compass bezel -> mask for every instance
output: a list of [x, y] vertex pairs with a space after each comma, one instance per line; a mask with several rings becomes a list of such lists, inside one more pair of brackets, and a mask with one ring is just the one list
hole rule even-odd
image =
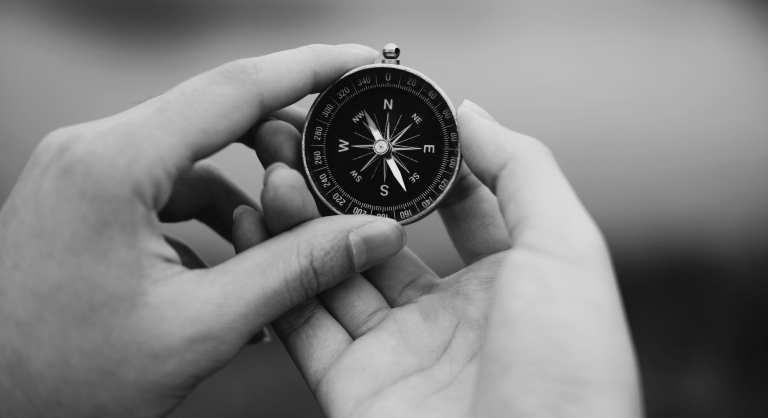
[[[319, 94], [308, 111], [302, 132], [302, 161], [307, 179], [316, 197], [328, 208], [334, 213], [340, 215], [348, 215], [341, 211], [328, 201], [318, 187], [311, 174], [307, 156], [307, 130], [318, 103], [339, 83], [343, 82], [349, 77], [358, 72], [370, 69], [377, 69], [388, 68], [413, 74], [428, 83], [441, 97], [449, 108], [454, 120], [457, 121], [455, 109], [451, 101], [441, 88], [423, 73], [403, 65], [380, 63], [361, 66], [347, 72]], [[456, 142], [456, 166], [445, 189], [435, 199], [430, 205], [411, 217], [401, 220], [394, 219], [402, 225], [407, 225], [419, 221], [433, 212], [452, 188], [455, 183], [461, 168], [462, 157], [461, 148], [461, 137], [460, 128], [456, 121], [455, 127], [458, 138]]]

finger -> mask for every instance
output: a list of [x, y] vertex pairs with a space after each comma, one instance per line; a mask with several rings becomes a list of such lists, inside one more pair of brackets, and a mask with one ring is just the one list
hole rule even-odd
[[352, 339], [337, 321], [330, 314], [317, 299], [313, 297], [296, 307], [290, 310], [273, 323], [273, 328], [312, 391], [315, 393], [327, 367], [352, 343]]
[[241, 205], [235, 209], [232, 216], [233, 220], [232, 233], [231, 232], [233, 246], [237, 254], [261, 243], [271, 238], [265, 223], [264, 217], [261, 213], [246, 205]]
[[292, 125], [286, 122], [278, 120], [272, 120], [266, 122], [258, 127], [254, 133], [254, 148], [261, 164], [266, 168], [277, 162], [280, 162], [287, 165], [291, 168], [302, 171], [301, 150], [301, 135]]
[[281, 162], [269, 166], [265, 172], [264, 179], [264, 188], [262, 192], [262, 202], [264, 202], [264, 213], [268, 230], [273, 235], [277, 235], [305, 222], [320, 217], [311, 195], [306, 186], [300, 173]]
[[[509, 130], [483, 115], [488, 113], [478, 109], [477, 105], [467, 101], [459, 108], [459, 121], [462, 131], [462, 150], [466, 163], [472, 171], [498, 198], [500, 208], [514, 246], [531, 249], [548, 254], [556, 254], [578, 263], [594, 261], [595, 245], [602, 247], [604, 243], [599, 232], [556, 163], [550, 151], [537, 140]], [[605, 260], [596, 260], [601, 263]]]
[[[317, 297], [313, 297], [305, 302], [291, 309], [273, 322], [273, 327], [310, 387], [315, 390], [326, 368], [353, 341], [345, 329], [336, 321], [319, 301]], [[311, 199], [307, 199], [300, 174], [281, 163], [270, 165], [265, 173], [262, 200], [266, 202], [265, 211], [268, 228], [272, 234], [277, 235], [319, 216]], [[303, 187], [296, 187], [296, 183]]]
[[410, 303], [417, 298], [428, 293], [438, 285], [440, 278], [407, 247], [394, 257], [368, 270], [363, 274], [384, 298], [390, 307], [399, 307]]
[[[303, 132], [304, 125], [306, 120], [307, 111], [295, 105], [293, 105], [273, 112], [268, 116], [258, 121], [251, 129], [247, 131], [236, 141], [254, 149], [254, 140], [257, 136], [256, 133], [261, 125], [269, 121], [282, 121], [287, 123], [293, 127], [298, 132]], [[267, 167], [269, 164], [265, 164]]]
[[[240, 205], [233, 213], [233, 221], [232, 241], [236, 254], [255, 246], [269, 238], [269, 234], [265, 225], [263, 215], [252, 208], [245, 205]], [[248, 342], [249, 346], [260, 342], [269, 342], [271, 339], [268, 329], [264, 327], [253, 335]]]
[[[320, 45], [313, 45], [260, 57], [235, 61], [187, 80], [167, 93], [133, 108], [120, 116], [123, 125], [130, 127], [130, 150], [135, 150], [147, 169], [154, 167], [155, 181], [167, 183], [148, 189], [154, 202], [161, 204], [167, 196], [173, 179], [178, 173], [186, 171], [193, 162], [208, 156], [234, 141], [262, 117], [297, 101], [308, 94], [320, 91], [351, 68], [371, 63], [377, 53], [370, 49]], [[120, 149], [127, 150], [121, 140]]]
[[183, 266], [189, 269], [198, 269], [207, 268], [208, 265], [193, 249], [183, 242], [173, 237], [167, 235], [163, 235], [165, 240], [176, 252], [179, 256], [179, 260]]
[[[401, 250], [405, 240], [403, 228], [394, 221], [367, 216], [345, 216], [320, 218], [298, 226], [238, 255], [222, 264], [201, 273], [200, 285], [205, 289], [211, 307], [225, 323], [235, 322], [244, 318], [258, 318], [271, 321], [288, 309], [329, 288], [358, 271], [366, 269], [392, 256]], [[258, 274], [259, 279], [254, 281], [253, 274]]]
[[461, 170], [452, 189], [440, 205], [438, 210], [453, 243], [466, 265], [470, 265], [486, 256], [506, 250], [511, 247], [511, 241], [498, 205], [498, 201], [491, 191], [476, 178], [466, 165], [462, 163]]
[[296, 105], [292, 105], [278, 110], [274, 112], [270, 115], [272, 118], [286, 122], [290, 124], [299, 132], [303, 132], [303, 131], [308, 111]]
[[[407, 248], [392, 259], [365, 272], [364, 276], [370, 284], [360, 282], [339, 286], [340, 290], [331, 290], [321, 298], [331, 312], [355, 338], [377, 324], [377, 318], [390, 307], [402, 306], [432, 289], [438, 277], [412, 252]], [[265, 185], [269, 183], [271, 173], [280, 171], [282, 178], [274, 183], [273, 187], [265, 186], [261, 199], [263, 205], [268, 227], [286, 230], [299, 223], [319, 216], [315, 202], [300, 174], [293, 170], [287, 170], [284, 165], [274, 164], [268, 168], [265, 174]], [[259, 160], [271, 160], [268, 154], [279, 148], [279, 143], [273, 147], [264, 147]], [[286, 135], [296, 131], [282, 122], [274, 124], [275, 130], [286, 131]], [[364, 302], [353, 305], [354, 309], [347, 309], [344, 301], [349, 298]], [[277, 133], [270, 137], [258, 138], [257, 142], [266, 142], [274, 138], [279, 138], [281, 134]]]
[[175, 182], [173, 192], [170, 198], [159, 214], [159, 219], [163, 222], [179, 222], [194, 219], [201, 221], [227, 240], [231, 240], [231, 233], [233, 225], [233, 213], [236, 208], [242, 205], [260, 209], [260, 205], [249, 196], [232, 181], [226, 177], [216, 165], [208, 161], [202, 161], [197, 163], [187, 172], [179, 176]]
[[459, 108], [459, 121], [462, 131], [462, 149], [467, 164], [482, 182], [497, 195], [501, 212], [509, 229], [514, 248], [499, 271], [494, 289], [495, 297], [489, 317], [487, 334], [481, 357], [478, 416], [492, 415], [504, 411], [523, 416], [536, 411], [552, 411], [566, 391], [575, 412], [585, 416], [637, 416], [640, 409], [634, 357], [617, 287], [602, 237], [547, 149], [534, 139], [505, 129], [472, 104], [466, 103]]
[[[297, 130], [290, 124], [282, 121], [275, 120], [265, 124], [255, 131], [256, 138], [255, 139], [257, 156], [265, 168], [277, 162], [281, 162], [293, 169], [301, 173], [305, 172], [302, 159], [301, 140], [301, 136]], [[321, 216], [335, 215], [328, 206], [315, 196], [313, 196], [315, 205]]]
[[[265, 186], [262, 196], [268, 229], [275, 234], [320, 216], [315, 205], [313, 198], [300, 174], [281, 163], [276, 163], [268, 168], [265, 178]], [[382, 295], [364, 278], [359, 273], [354, 275], [319, 295], [320, 300], [330, 313], [341, 325], [352, 338], [357, 338], [376, 325], [390, 309]], [[298, 329], [293, 332], [303, 332]], [[310, 306], [313, 310], [318, 307]], [[312, 349], [311, 346], [303, 349]]]

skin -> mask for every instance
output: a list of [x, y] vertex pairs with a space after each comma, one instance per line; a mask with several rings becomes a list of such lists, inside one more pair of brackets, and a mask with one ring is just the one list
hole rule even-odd
[[[225, 364], [270, 321], [329, 416], [636, 416], [642, 413], [634, 358], [610, 262], [602, 237], [544, 146], [532, 139], [506, 130], [478, 107], [465, 104], [458, 112], [466, 163], [460, 180], [440, 211], [453, 240], [468, 268], [441, 280], [405, 246], [401, 226], [366, 216], [321, 217], [298, 171], [298, 130], [306, 114], [289, 106], [309, 93], [320, 91], [348, 70], [372, 62], [377, 53], [363, 46], [314, 46], [233, 62], [185, 81], [163, 95], [115, 116], [54, 131], [40, 143], [0, 213], [0, 416], [152, 417], [165, 415], [202, 380]], [[255, 148], [262, 162], [269, 165], [261, 208], [211, 164], [201, 160], [237, 140]], [[232, 242], [239, 255], [211, 269], [189, 247], [160, 233], [159, 223], [198, 219]]]
[[[465, 163], [456, 186], [438, 210], [466, 268], [446, 278], [438, 277], [408, 249], [372, 269], [351, 277], [281, 316], [273, 325], [328, 417], [510, 417], [638, 417], [643, 415], [635, 357], [608, 252], [600, 232], [559, 169], [550, 151], [536, 139], [507, 130], [478, 105], [466, 101], [457, 111]], [[293, 109], [279, 121], [272, 121], [256, 131], [257, 152], [262, 161], [279, 162], [269, 168], [262, 199], [267, 229], [275, 236], [320, 216], [300, 170], [300, 135], [297, 130], [300, 111]], [[247, 210], [234, 226], [235, 237], [247, 237], [256, 233], [247, 220], [257, 214]], [[235, 244], [238, 252], [249, 248]]]
[[[230, 240], [234, 209], [242, 204], [259, 209], [257, 204], [209, 163], [198, 161], [243, 137], [251, 138], [252, 126], [267, 115], [325, 87], [349, 69], [372, 62], [377, 53], [365, 47], [316, 45], [261, 57], [235, 61], [181, 83], [163, 95], [115, 116], [54, 131], [40, 143], [0, 213], [0, 416], [27, 417], [152, 417], [165, 415], [203, 379], [227, 363], [260, 330], [285, 311], [356, 272], [399, 252], [405, 243], [401, 226], [366, 216], [317, 219], [271, 239], [257, 211], [252, 213], [251, 235], [235, 244], [254, 247], [211, 269], [184, 243], [161, 235], [159, 222], [197, 219]], [[376, 252], [367, 252], [366, 240], [371, 227], [377, 232]]]

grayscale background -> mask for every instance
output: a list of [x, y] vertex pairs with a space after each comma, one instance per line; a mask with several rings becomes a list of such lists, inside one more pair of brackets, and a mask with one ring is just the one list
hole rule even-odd
[[[53, 128], [111, 115], [168, 89], [181, 80], [232, 59], [265, 54], [310, 43], [361, 43], [378, 48], [391, 41], [400, 44], [403, 64], [419, 70], [438, 83], [458, 107], [465, 97], [483, 106], [505, 126], [541, 139], [550, 147], [609, 241], [638, 351], [649, 417], [709, 417], [768, 416], [768, 49], [768, 2], [753, 0], [507, 0], [392, 0], [388, 1], [338, 0], [0, 0], [0, 202], [4, 202], [38, 141]], [[279, 342], [245, 348], [231, 364], [200, 387], [171, 416], [175, 418], [210, 417], [317, 417], [323, 415]], [[446, 275], [462, 267], [437, 215], [408, 228], [410, 246], [438, 272]], [[232, 146], [212, 158], [244, 188], [258, 197], [263, 172], [253, 152], [242, 146]], [[210, 262], [216, 264], [234, 255], [229, 245], [197, 223], [168, 226], [166, 231], [191, 243]]]

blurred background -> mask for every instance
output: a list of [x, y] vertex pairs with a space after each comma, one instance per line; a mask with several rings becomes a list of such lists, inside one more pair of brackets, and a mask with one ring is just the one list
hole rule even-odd
[[[402, 48], [402, 63], [423, 72], [439, 84], [457, 106], [465, 97], [483, 106], [503, 124], [541, 139], [550, 147], [609, 241], [639, 356], [649, 417], [768, 416], [768, 49], [768, 1], [730, 0], [506, 0], [393, 0], [376, 2], [359, 0], [0, 0], [0, 203], [4, 202], [38, 141], [53, 128], [111, 115], [167, 90], [181, 80], [232, 59], [265, 54], [310, 43], [362, 43], [377, 48], [394, 41]], [[230, 365], [205, 383], [171, 415], [175, 418], [210, 417], [318, 417], [323, 415], [279, 342], [245, 348]], [[436, 214], [408, 228], [409, 243], [438, 273], [449, 274], [462, 266]], [[233, 145], [212, 158], [243, 187], [258, 197], [263, 171], [251, 150]], [[192, 244], [210, 262], [216, 265], [234, 254], [229, 245], [195, 222], [169, 226], [166, 231]]]

